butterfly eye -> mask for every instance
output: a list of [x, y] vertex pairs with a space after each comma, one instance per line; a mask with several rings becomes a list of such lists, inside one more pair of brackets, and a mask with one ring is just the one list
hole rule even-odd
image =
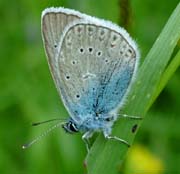
[[78, 132], [78, 128], [75, 126], [77, 125], [71, 122], [69, 125], [69, 129], [73, 132]]

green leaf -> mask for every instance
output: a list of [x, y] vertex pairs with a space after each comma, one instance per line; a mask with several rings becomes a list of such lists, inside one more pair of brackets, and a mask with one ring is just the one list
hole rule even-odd
[[[169, 80], [175, 71], [179, 67], [180, 57], [179, 51], [176, 56], [172, 58], [173, 51], [177, 43], [180, 38], [180, 2], [177, 7], [172, 14], [164, 28], [146, 57], [143, 63], [140, 67], [135, 81], [131, 89], [127, 102], [125, 106], [121, 112], [130, 115], [138, 115], [143, 117], [147, 112], [150, 107]], [[125, 145], [118, 142], [117, 141], [105, 140], [103, 136], [99, 135], [95, 142], [90, 150], [86, 159], [88, 174], [113, 174], [118, 173], [118, 165], [120, 167], [128, 149]], [[124, 118], [120, 118], [117, 122], [113, 130], [113, 134], [121, 138], [127, 140], [131, 145], [136, 134], [131, 131], [132, 127], [136, 124], [140, 125], [141, 121], [133, 120], [128, 120]]]

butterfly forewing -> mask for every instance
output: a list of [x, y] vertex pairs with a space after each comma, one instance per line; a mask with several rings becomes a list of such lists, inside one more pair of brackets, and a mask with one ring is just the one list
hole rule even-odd
[[59, 46], [60, 41], [64, 30], [69, 24], [70, 23], [79, 19], [80, 18], [76, 15], [72, 14], [68, 14], [57, 9], [52, 8], [45, 10], [42, 15], [42, 35], [45, 48], [48, 59], [48, 61], [52, 74], [53, 78], [55, 81], [57, 87], [59, 86], [58, 83], [57, 68], [56, 64], [57, 66], [56, 58]]
[[76, 120], [81, 116], [81, 120], [85, 119], [88, 114], [97, 113], [107, 113], [118, 107], [126, 93], [134, 73], [137, 60], [137, 54], [133, 47], [128, 42], [121, 33], [104, 26], [98, 26], [94, 24], [79, 22], [79, 23], [72, 25], [66, 32], [60, 46], [60, 51], [57, 56], [58, 77], [60, 82], [60, 91], [65, 104], [72, 117]]

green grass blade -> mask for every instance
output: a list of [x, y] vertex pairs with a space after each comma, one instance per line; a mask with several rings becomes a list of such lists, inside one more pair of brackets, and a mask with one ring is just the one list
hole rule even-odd
[[178, 53], [174, 57], [168, 66], [163, 74], [163, 75], [160, 82], [156, 93], [154, 97], [154, 99], [155, 99], [165, 86], [171, 77], [178, 68], [180, 65], [180, 51], [178, 51]]
[[[155, 99], [164, 87], [178, 66], [174, 64], [179, 61], [179, 52], [172, 60], [171, 57], [174, 49], [180, 37], [180, 21], [179, 23], [180, 15], [180, 2], [177, 7], [172, 14], [164, 28], [146, 57], [142, 65], [139, 69], [138, 74], [136, 80], [131, 89], [126, 105], [123, 109], [123, 113], [130, 115], [139, 115], [144, 116], [152, 104]], [[118, 142], [105, 140], [101, 134], [96, 140], [91, 149], [86, 159], [88, 171], [88, 174], [113, 174], [118, 173], [118, 164], [120, 165], [122, 162], [128, 149], [125, 145]], [[140, 121], [135, 120], [119, 119], [113, 130], [113, 134], [128, 141], [128, 142], [132, 143], [136, 133], [132, 133], [131, 130], [134, 124], [140, 124]]]

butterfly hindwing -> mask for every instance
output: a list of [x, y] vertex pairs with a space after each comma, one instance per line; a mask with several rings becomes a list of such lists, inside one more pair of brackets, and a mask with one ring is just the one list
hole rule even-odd
[[80, 115], [85, 119], [86, 115], [96, 112], [105, 114], [117, 108], [122, 101], [127, 91], [135, 70], [137, 62], [137, 53], [132, 45], [130, 45], [124, 36], [111, 28], [104, 26], [97, 26], [96, 24], [83, 22], [79, 22], [68, 28], [60, 45], [60, 50], [57, 56], [58, 78], [59, 78], [61, 95], [68, 110], [76, 121]]

